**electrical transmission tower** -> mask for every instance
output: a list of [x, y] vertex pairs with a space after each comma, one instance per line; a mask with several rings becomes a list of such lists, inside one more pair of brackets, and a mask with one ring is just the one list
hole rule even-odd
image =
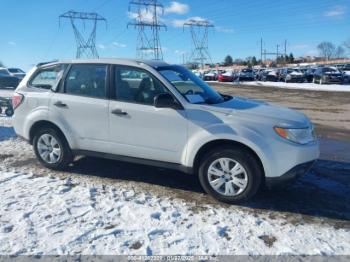
[[197, 20], [191, 19], [184, 23], [184, 28], [189, 27], [193, 44], [193, 48], [192, 52], [190, 56], [190, 62], [192, 62], [199, 63], [203, 69], [203, 67], [206, 61], [210, 61], [211, 64], [213, 62], [209, 53], [208, 42], [208, 38], [209, 28], [213, 28], [215, 26], [206, 20]]
[[[59, 16], [59, 23], [61, 23], [61, 19], [69, 19], [73, 28], [74, 33], [77, 46], [76, 58], [80, 58], [84, 57], [89, 58], [98, 58], [98, 53], [96, 47], [96, 39], [97, 23], [103, 21], [107, 26], [107, 22], [105, 18], [96, 13], [77, 12], [72, 10]], [[92, 29], [85, 37], [77, 21], [81, 21], [85, 30], [86, 23], [91, 21], [92, 25]]]
[[162, 28], [166, 29], [166, 25], [159, 21], [159, 13], [164, 13], [164, 7], [156, 0], [131, 0], [129, 3], [129, 13], [131, 13], [132, 21], [128, 23], [128, 27], [132, 26], [138, 30], [137, 43], [136, 52], [137, 50], [137, 57], [143, 59], [148, 59], [163, 60], [163, 55], [160, 40], [159, 33]]

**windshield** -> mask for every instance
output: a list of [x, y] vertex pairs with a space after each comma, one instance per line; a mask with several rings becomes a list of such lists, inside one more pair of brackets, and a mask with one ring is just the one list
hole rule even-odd
[[223, 102], [224, 98], [207, 84], [191, 72], [181, 66], [166, 66], [157, 68], [160, 74], [164, 77], [185, 97], [188, 102], [195, 104], [214, 104]]
[[323, 72], [328, 73], [339, 73], [339, 71], [337, 69], [333, 68], [325, 68], [324, 67]]
[[9, 74], [7, 70], [5, 69], [0, 69], [0, 76], [9, 76]]
[[12, 73], [24, 73], [21, 69], [13, 68], [8, 68], [8, 70]]

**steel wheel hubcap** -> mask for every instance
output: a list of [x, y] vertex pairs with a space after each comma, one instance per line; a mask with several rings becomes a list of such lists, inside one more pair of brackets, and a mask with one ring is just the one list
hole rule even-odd
[[49, 134], [44, 134], [39, 137], [37, 144], [38, 153], [42, 159], [43, 160], [48, 163], [53, 164], [57, 163], [60, 159], [61, 155], [61, 148], [56, 138]]
[[242, 193], [246, 188], [248, 184], [248, 178], [247, 173], [244, 167], [240, 163], [233, 159], [229, 158], [219, 158], [212, 163], [209, 167], [208, 172], [208, 180], [211, 187], [218, 193], [225, 196], [236, 196]]

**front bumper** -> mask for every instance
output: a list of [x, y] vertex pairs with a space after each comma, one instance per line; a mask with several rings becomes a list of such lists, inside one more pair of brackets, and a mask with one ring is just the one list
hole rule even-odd
[[316, 161], [317, 160], [315, 160], [300, 164], [294, 167], [288, 171], [284, 174], [278, 177], [266, 177], [265, 181], [265, 185], [270, 189], [276, 187], [285, 185], [293, 182], [298, 178], [303, 175], [310, 170]]

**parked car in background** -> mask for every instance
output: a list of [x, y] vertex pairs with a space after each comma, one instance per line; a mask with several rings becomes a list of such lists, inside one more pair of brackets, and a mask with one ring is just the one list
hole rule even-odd
[[343, 66], [341, 71], [343, 75], [343, 81], [346, 83], [350, 83], [350, 64], [346, 64], [348, 65], [344, 65], [344, 68]]
[[9, 98], [0, 97], [0, 114], [4, 113], [6, 116], [11, 117], [13, 115], [14, 111], [12, 105], [12, 100], [13, 99]]
[[268, 69], [270, 70], [266, 70], [261, 74], [260, 81], [266, 81], [277, 82], [279, 79], [278, 74], [276, 70], [274, 70]]
[[306, 80], [308, 83], [312, 83], [313, 82], [314, 74], [317, 68], [313, 67], [309, 67], [311, 68], [308, 68], [304, 75]]
[[227, 72], [220, 73], [218, 76], [218, 81], [221, 82], [233, 82], [234, 80], [234, 75], [233, 71], [225, 71]]
[[301, 83], [305, 82], [305, 78], [303, 73], [297, 68], [284, 68], [281, 72], [280, 77], [280, 81], [284, 81], [284, 82], [288, 83], [288, 82]]
[[18, 85], [20, 81], [19, 78], [16, 77], [11, 75], [11, 73], [5, 68], [0, 68], [0, 88], [11, 88], [15, 89]]
[[343, 74], [335, 67], [321, 67], [317, 69], [314, 74], [313, 83], [324, 84], [341, 84], [343, 81]]
[[218, 76], [218, 72], [214, 70], [210, 70], [212, 71], [208, 71], [204, 73], [203, 78], [204, 81], [216, 81]]
[[345, 65], [343, 64], [335, 64], [337, 65], [333, 65], [340, 71], [342, 71], [342, 69], [343, 69]]
[[202, 78], [203, 78], [203, 73], [201, 71], [197, 70], [194, 70], [192, 71], [197, 77]]
[[[74, 156], [93, 156], [174, 169], [197, 175], [204, 190], [218, 200], [229, 203], [235, 203], [245, 201], [251, 198], [264, 186], [272, 187], [295, 179], [308, 171], [319, 156], [319, 147], [312, 122], [303, 114], [296, 111], [262, 102], [221, 94], [183, 67], [159, 61], [147, 61], [116, 59], [100, 59], [96, 60], [76, 60], [42, 65], [34, 68], [16, 90], [12, 99], [15, 112], [12, 122], [16, 133], [31, 143], [36, 157], [44, 167], [55, 169], [64, 169], [73, 162]], [[127, 78], [131, 75], [139, 78]]]
[[255, 73], [255, 80], [260, 81], [261, 81], [262, 76], [263, 74], [266, 70], [266, 68], [259, 68], [261, 69], [257, 69]]
[[238, 75], [238, 80], [241, 81], [254, 81], [255, 78], [253, 70], [249, 68], [244, 69], [240, 70], [239, 74]]
[[21, 80], [25, 77], [26, 73], [22, 70], [18, 68], [7, 68], [11, 75], [16, 77]]

